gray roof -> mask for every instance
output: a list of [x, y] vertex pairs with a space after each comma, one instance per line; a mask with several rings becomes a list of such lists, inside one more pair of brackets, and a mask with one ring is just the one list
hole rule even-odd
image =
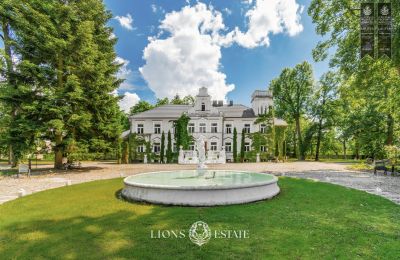
[[217, 110], [223, 113], [225, 117], [234, 117], [238, 118], [243, 117], [249, 118], [247, 117], [255, 117], [254, 113], [252, 109], [246, 106], [239, 104], [235, 104], [231, 106], [229, 105], [224, 105], [220, 107], [216, 107]]
[[158, 118], [179, 118], [183, 113], [188, 111], [192, 106], [190, 105], [173, 105], [167, 104], [169, 105], [163, 105], [144, 112], [139, 113], [129, 117], [135, 119]]
[[252, 95], [252, 100], [251, 98], [252, 102], [256, 97], [264, 98], [266, 97], [273, 98], [273, 94], [272, 91], [268, 90], [255, 90]]
[[[193, 107], [190, 105], [173, 105], [167, 104], [169, 105], [163, 105], [147, 111], [131, 116], [129, 117], [133, 119], [162, 118], [179, 118], [183, 113], [188, 112], [188, 110]], [[218, 107], [214, 107], [220, 112], [222, 112], [224, 117], [229, 118], [255, 118], [257, 117], [254, 112], [252, 108], [239, 104], [234, 104], [232, 105], [225, 105]], [[278, 125], [288, 125], [284, 120], [275, 118], [275, 124]]]

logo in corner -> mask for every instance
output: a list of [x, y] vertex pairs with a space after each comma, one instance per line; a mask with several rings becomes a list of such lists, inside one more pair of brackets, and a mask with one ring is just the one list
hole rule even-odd
[[199, 246], [201, 246], [209, 241], [211, 237], [211, 231], [207, 223], [206, 223], [202, 221], [198, 221], [194, 223], [193, 223], [190, 229], [189, 230], [189, 237], [191, 241]]

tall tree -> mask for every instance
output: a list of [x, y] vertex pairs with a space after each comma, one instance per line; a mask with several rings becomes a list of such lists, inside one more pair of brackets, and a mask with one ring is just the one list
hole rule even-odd
[[261, 139], [265, 139], [265, 143], [271, 152], [272, 151], [276, 148], [275, 141], [275, 135], [274, 112], [274, 108], [270, 109], [265, 113], [258, 115], [257, 119], [255, 120], [255, 124], [258, 124], [265, 125], [265, 132], [260, 134], [264, 137]]
[[[154, 108], [154, 106], [148, 102], [143, 100], [140, 100], [137, 104], [132, 107], [131, 108], [129, 114], [131, 116], [136, 114], [150, 110]], [[164, 102], [164, 100], [160, 100], [160, 104]]]
[[[44, 138], [51, 139], [55, 144], [53, 148], [55, 152], [55, 168], [62, 168], [62, 157], [68, 156], [70, 144], [87, 145], [92, 149], [111, 149], [116, 146], [121, 129], [117, 98], [110, 94], [119, 86], [120, 80], [116, 79], [115, 75], [120, 65], [114, 62], [116, 57], [114, 46], [116, 40], [111, 37], [112, 29], [106, 25], [112, 14], [106, 11], [103, 3], [99, 0], [77, 1], [7, 1], [8, 5], [6, 14], [13, 22], [13, 33], [16, 39], [16, 50], [21, 60], [17, 70], [24, 73], [24, 77], [31, 80], [20, 81], [17, 95], [21, 100], [23, 96], [29, 96], [30, 100], [22, 102], [19, 120], [30, 120], [43, 128], [41, 134], [48, 133]], [[4, 15], [2, 7], [0, 11]]]
[[160, 157], [160, 163], [164, 163], [165, 149], [165, 134], [163, 130], [162, 134], [161, 139]]
[[234, 127], [233, 136], [233, 161], [236, 162], [237, 162], [237, 156], [238, 152], [237, 145], [237, 131], [236, 127]]
[[[2, 88], [2, 92], [6, 94], [1, 95], [1, 99], [4, 104], [3, 107], [4, 116], [8, 118], [7, 128], [4, 129], [5, 133], [7, 132], [5, 140], [8, 147], [8, 163], [16, 166], [19, 156], [15, 157], [15, 153], [13, 145], [16, 140], [13, 138], [11, 124], [15, 124], [19, 100], [15, 100], [15, 93], [17, 90], [17, 86], [14, 59], [12, 52], [12, 47], [13, 40], [11, 34], [11, 26], [12, 20], [9, 14], [12, 4], [10, 1], [4, 1], [0, 7], [0, 19], [2, 32], [0, 36], [3, 42], [4, 50], [0, 55], [3, 59], [4, 63], [1, 72], [2, 77], [6, 79], [6, 82], [1, 82]], [[17, 154], [22, 154], [23, 151], [17, 151]]]
[[319, 87], [315, 93], [313, 100], [312, 113], [315, 118], [317, 122], [317, 135], [315, 155], [315, 160], [318, 161], [319, 159], [321, 142], [323, 137], [323, 132], [325, 129], [333, 127], [338, 104], [337, 99], [337, 85], [338, 79], [334, 72], [328, 72], [321, 76], [319, 83]]
[[[392, 82], [399, 78], [400, 66], [400, 49], [394, 47], [400, 44], [400, 5], [400, 1], [392, 1], [393, 33], [393, 39], [392, 60], [381, 58], [372, 59], [367, 57], [361, 59], [359, 53], [361, 49], [354, 46], [360, 46], [359, 33], [360, 33], [359, 16], [360, 0], [312, 0], [308, 12], [316, 26], [316, 32], [323, 36], [324, 40], [318, 43], [313, 52], [314, 60], [318, 61], [330, 59], [330, 66], [337, 68], [342, 77], [344, 87], [341, 93], [345, 98], [353, 117], [362, 118], [361, 123], [368, 121], [372, 122], [378, 132], [371, 131], [368, 124], [365, 129], [358, 125], [352, 135], [357, 147], [356, 151], [364, 146], [369, 146], [371, 141], [375, 144], [376, 151], [382, 150], [384, 143], [391, 145], [397, 138], [394, 136], [396, 123], [400, 118], [393, 104], [399, 99], [399, 89], [398, 84]], [[383, 143], [381, 137], [383, 133], [387, 135]], [[379, 149], [376, 145], [376, 139], [381, 143]], [[358, 96], [349, 102], [349, 96]], [[350, 126], [344, 133], [356, 126]], [[367, 106], [359, 106], [364, 102]], [[348, 84], [357, 82], [358, 85]], [[354, 90], [349, 91], [350, 87]], [[370, 140], [365, 144], [364, 141]]]
[[166, 155], [167, 159], [167, 163], [172, 163], [173, 159], [172, 145], [172, 141], [171, 132], [169, 129], [167, 137], [168, 141]]
[[[303, 143], [300, 120], [309, 108], [311, 96], [313, 89], [313, 74], [311, 65], [307, 62], [302, 63], [297, 65], [293, 69], [289, 68], [285, 68], [277, 78], [271, 81], [270, 88], [273, 92], [275, 104], [275, 110], [277, 115], [287, 119], [293, 118], [296, 126], [296, 133], [299, 147], [303, 147]], [[300, 149], [300, 160], [305, 160], [305, 155], [303, 149]]]
[[242, 129], [241, 136], [241, 141], [240, 154], [240, 158], [241, 162], [244, 162], [245, 154], [245, 138], [246, 134], [244, 129]]

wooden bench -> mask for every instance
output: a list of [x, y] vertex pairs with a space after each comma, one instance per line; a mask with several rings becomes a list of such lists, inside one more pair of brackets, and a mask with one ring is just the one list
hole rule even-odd
[[24, 164], [20, 164], [18, 170], [17, 178], [18, 176], [19, 178], [19, 174], [21, 174], [26, 173], [28, 177], [29, 175], [30, 177], [30, 169], [28, 165]]
[[387, 175], [387, 174], [389, 170], [388, 166], [390, 163], [390, 161], [388, 160], [377, 160], [379, 161], [374, 161], [374, 175], [377, 175], [377, 171], [382, 170], [383, 170], [385, 175]]

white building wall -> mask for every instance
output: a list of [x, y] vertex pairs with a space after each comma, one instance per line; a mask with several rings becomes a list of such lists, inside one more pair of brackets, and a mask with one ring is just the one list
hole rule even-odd
[[[233, 137], [234, 127], [237, 131], [237, 141], [238, 154], [240, 151], [241, 139], [242, 131], [246, 124], [250, 124], [250, 133], [260, 132], [260, 125], [254, 123], [257, 118], [251, 117], [241, 117], [243, 109], [243, 106], [232, 107], [232, 111], [236, 111], [238, 117], [224, 117], [223, 113], [218, 111], [218, 107], [213, 107], [210, 96], [207, 95], [206, 89], [202, 88], [199, 95], [196, 100], [194, 107], [189, 107], [187, 112], [191, 118], [189, 123], [194, 123], [195, 131], [191, 134], [196, 140], [199, 136], [203, 136], [207, 142], [207, 149], [211, 150], [211, 142], [217, 142], [217, 150], [220, 151], [227, 141], [231, 143], [231, 149], [233, 152]], [[137, 130], [138, 124], [144, 124], [144, 131], [143, 133], [147, 141], [151, 141], [151, 144], [157, 143], [161, 143], [161, 134], [164, 130], [166, 141], [167, 143], [167, 135], [170, 130], [173, 144], [175, 144], [174, 137], [173, 121], [178, 118], [145, 118], [143, 119], [131, 117], [131, 131], [136, 134]], [[256, 115], [266, 109], [273, 105], [272, 97], [268, 96], [265, 91], [256, 91], [252, 99], [252, 109]], [[158, 123], [161, 124], [161, 131], [159, 135], [154, 132], [154, 125]], [[200, 133], [200, 123], [206, 123], [206, 133]], [[211, 127], [212, 123], [217, 123], [217, 127], [218, 129], [216, 133], [211, 133]], [[230, 134], [226, 133], [226, 124], [232, 124], [232, 131]], [[232, 159], [232, 152], [227, 152], [226, 155], [227, 159]], [[206, 107], [206, 111], [201, 111], [201, 106], [203, 102]], [[251, 139], [246, 137], [245, 142], [247, 142], [251, 145]]]

